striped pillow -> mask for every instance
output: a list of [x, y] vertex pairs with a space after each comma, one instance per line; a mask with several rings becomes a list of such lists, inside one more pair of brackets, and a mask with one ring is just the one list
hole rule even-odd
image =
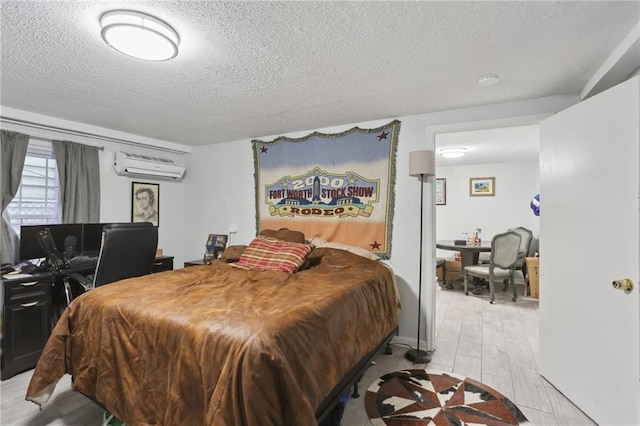
[[242, 254], [238, 262], [231, 265], [239, 268], [260, 271], [269, 270], [273, 270], [291, 273], [295, 272], [304, 262], [306, 257], [313, 248], [313, 245], [287, 242], [273, 238], [258, 236], [253, 240]]

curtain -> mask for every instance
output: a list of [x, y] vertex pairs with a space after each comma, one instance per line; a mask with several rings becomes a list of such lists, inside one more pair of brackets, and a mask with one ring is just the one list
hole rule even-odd
[[58, 170], [63, 223], [94, 223], [99, 222], [100, 212], [100, 179], [98, 147], [85, 145], [71, 142], [54, 140], [53, 144]]
[[8, 214], [5, 210], [16, 194], [19, 187], [28, 147], [29, 136], [22, 134], [3, 130], [0, 135], [0, 204], [2, 215], [0, 219], [0, 263], [14, 263], [16, 259], [16, 255], [18, 236], [9, 224]]

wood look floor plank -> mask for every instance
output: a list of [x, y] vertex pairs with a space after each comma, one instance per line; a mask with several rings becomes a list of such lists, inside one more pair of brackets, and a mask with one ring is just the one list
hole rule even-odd
[[512, 365], [511, 369], [514, 388], [515, 400], [516, 405], [522, 405], [527, 407], [534, 408], [547, 412], [553, 413], [553, 408], [546, 392], [543, 380], [537, 371], [537, 367], [532, 368]]
[[456, 355], [458, 343], [458, 335], [453, 337], [438, 337], [436, 340], [436, 345], [435, 350], [432, 354], [431, 362], [435, 363], [449, 366], [453, 367]]
[[506, 349], [498, 346], [487, 345], [483, 345], [482, 350], [482, 370], [483, 378], [485, 374], [503, 377], [511, 377], [511, 372], [508, 355]]
[[502, 327], [501, 322], [498, 326], [493, 323], [487, 323], [483, 321], [482, 340], [483, 345], [493, 346], [502, 348], [506, 349], [507, 344], [505, 336]]
[[509, 357], [510, 364], [512, 367], [516, 366], [520, 366], [529, 368], [533, 368], [537, 370], [537, 366], [536, 359], [527, 341], [523, 342], [513, 342], [509, 342], [506, 347], [506, 350]]
[[464, 355], [480, 359], [482, 356], [482, 344], [479, 338], [469, 339], [464, 338], [462, 335], [458, 342], [457, 351], [457, 355]]
[[554, 414], [535, 409], [528, 407], [519, 407], [525, 416], [529, 421], [529, 426], [569, 426], [569, 424], [562, 424], [558, 422]]
[[473, 357], [462, 354], [458, 354], [456, 357], [454, 366], [453, 373], [469, 377], [479, 381], [481, 381], [482, 373], [481, 359], [477, 357]]
[[515, 399], [513, 388], [513, 384], [510, 376], [501, 376], [489, 374], [483, 371], [482, 376], [482, 383], [487, 385], [498, 391], [512, 401], [516, 400]]

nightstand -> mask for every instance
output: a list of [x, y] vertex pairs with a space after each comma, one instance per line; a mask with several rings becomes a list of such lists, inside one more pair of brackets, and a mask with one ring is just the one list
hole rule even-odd
[[155, 258], [154, 262], [153, 273], [163, 272], [164, 271], [173, 270], [173, 264], [174, 256], [161, 256], [156, 258]]
[[203, 265], [205, 264], [203, 259], [198, 259], [200, 260], [196, 260], [188, 261], [184, 262], [183, 267], [187, 268], [186, 267]]

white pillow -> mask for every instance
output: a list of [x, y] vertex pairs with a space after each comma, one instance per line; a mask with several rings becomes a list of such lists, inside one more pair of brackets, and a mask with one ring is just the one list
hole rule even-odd
[[380, 259], [379, 256], [363, 248], [359, 247], [336, 242], [329, 242], [319, 237], [315, 237], [309, 242], [318, 248], [323, 247], [341, 249], [358, 255], [376, 261]]

